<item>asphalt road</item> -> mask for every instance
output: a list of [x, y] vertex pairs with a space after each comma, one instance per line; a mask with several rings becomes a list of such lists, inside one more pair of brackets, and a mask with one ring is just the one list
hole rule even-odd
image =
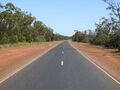
[[74, 49], [70, 46], [68, 42], [64, 42], [53, 49], [47, 53], [31, 64], [2, 83], [0, 85], [0, 90], [120, 90], [120, 85], [113, 80], [92, 64], [81, 55]]

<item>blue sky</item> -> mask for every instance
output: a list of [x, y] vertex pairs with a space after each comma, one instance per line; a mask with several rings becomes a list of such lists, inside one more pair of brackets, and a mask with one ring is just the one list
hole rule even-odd
[[39, 20], [44, 22], [47, 26], [49, 26], [54, 29], [55, 34], [56, 32], [64, 35], [68, 35], [69, 36], [74, 34], [74, 30], [78, 30], [93, 29], [94, 31], [95, 27], [95, 22], [98, 22], [100, 18], [104, 16], [108, 16], [108, 11], [106, 11], [106, 9], [107, 5], [101, 0], [1, 0], [2, 3], [11, 2], [13, 3], [20, 8], [25, 11], [27, 11], [29, 12]]

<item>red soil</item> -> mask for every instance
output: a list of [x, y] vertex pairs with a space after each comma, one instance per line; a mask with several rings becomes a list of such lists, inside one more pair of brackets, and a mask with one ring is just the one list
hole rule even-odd
[[98, 65], [110, 74], [115, 78], [120, 81], [120, 53], [116, 53], [116, 50], [112, 49], [107, 49], [103, 47], [93, 45], [82, 43], [80, 43], [72, 42], [72, 46], [73, 45], [78, 49], [89, 56], [90, 57], [92, 58], [92, 61]]
[[1, 48], [0, 51], [0, 79], [4, 78], [4, 77], [10, 73], [15, 71], [15, 70], [31, 60], [36, 57], [42, 53], [46, 50], [54, 45], [58, 44], [58, 42], [45, 42], [47, 43], [43, 43], [39, 45], [35, 44], [36, 45], [31, 45], [23, 46], [15, 47]]

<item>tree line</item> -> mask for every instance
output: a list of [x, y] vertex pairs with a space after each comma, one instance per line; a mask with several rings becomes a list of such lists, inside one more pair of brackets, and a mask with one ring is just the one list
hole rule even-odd
[[118, 49], [120, 52], [120, 2], [114, 2], [110, 0], [102, 0], [109, 5], [108, 6], [106, 9], [111, 11], [110, 12], [109, 15], [111, 16], [108, 18], [102, 17], [99, 22], [100, 23], [95, 24], [96, 26], [96, 27], [95, 31], [91, 30], [86, 30], [82, 32], [80, 31], [75, 31], [75, 33], [72, 37], [73, 42], [74, 41], [81, 42], [87, 42], [92, 44], [105, 46], [105, 47]]
[[12, 43], [23, 42], [37, 42], [46, 41], [61, 40], [65, 38], [66, 38], [66, 37], [59, 34], [55, 34], [53, 33], [53, 29], [47, 26], [42, 22], [38, 20], [29, 13], [25, 11], [23, 11], [19, 8], [17, 7], [12, 3], [8, 3], [4, 5], [1, 2], [0, 4], [0, 44]]

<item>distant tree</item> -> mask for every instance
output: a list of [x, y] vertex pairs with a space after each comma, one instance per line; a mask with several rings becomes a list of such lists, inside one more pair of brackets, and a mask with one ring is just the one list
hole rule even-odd
[[85, 34], [79, 31], [75, 32], [75, 33], [72, 38], [73, 41], [81, 42], [85, 42]]

